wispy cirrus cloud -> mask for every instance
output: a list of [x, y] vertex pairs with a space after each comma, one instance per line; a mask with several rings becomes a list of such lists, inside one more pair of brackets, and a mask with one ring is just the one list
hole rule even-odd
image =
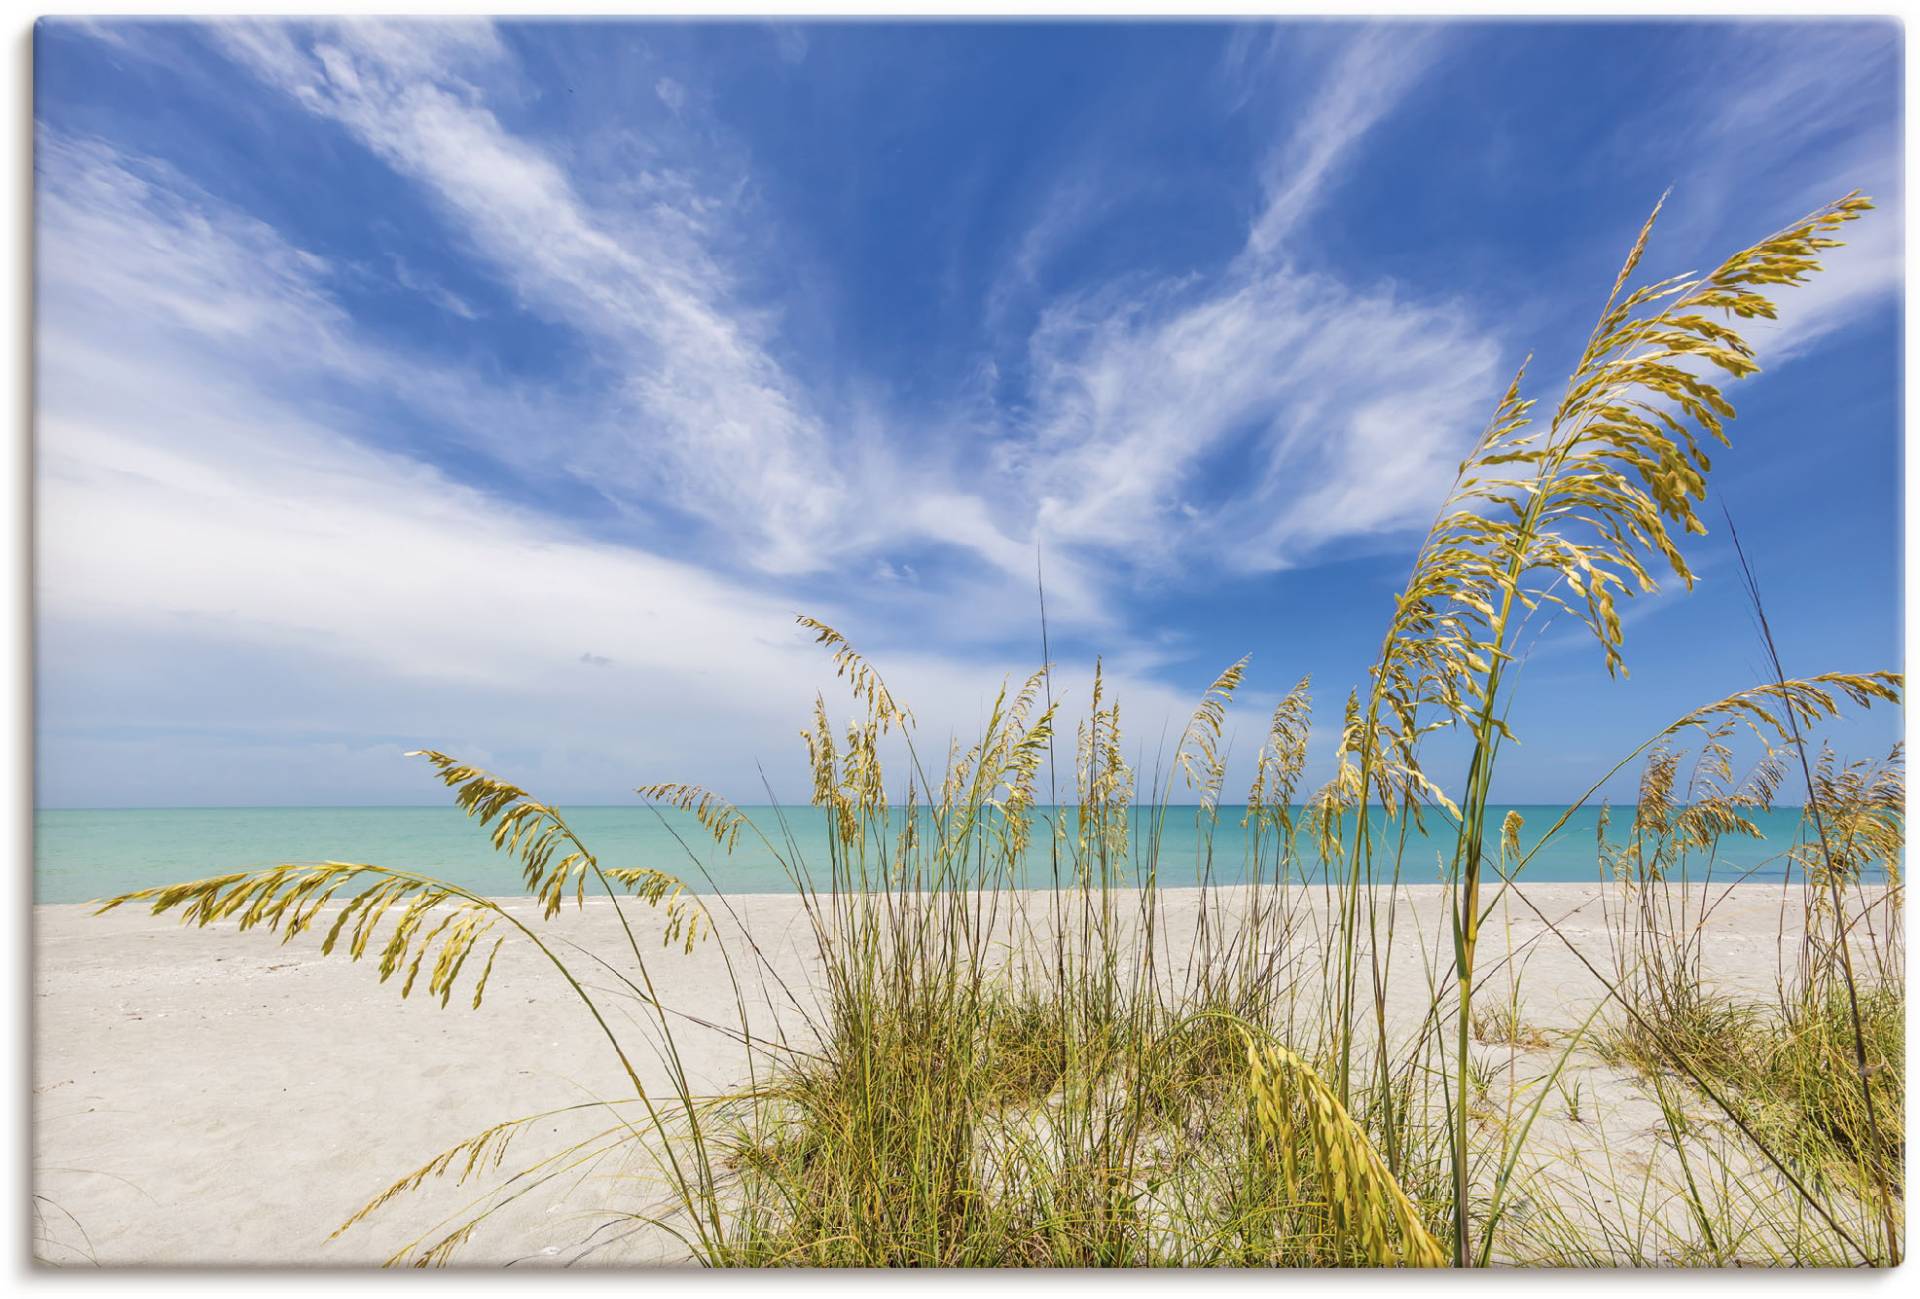
[[602, 425], [600, 445], [586, 450], [584, 469], [637, 491], [667, 489], [678, 506], [744, 540], [754, 565], [768, 572], [804, 572], [822, 567], [848, 493], [820, 415], [768, 348], [765, 325], [734, 299], [733, 277], [710, 255], [703, 226], [712, 216], [699, 201], [660, 201], [615, 213], [594, 208], [550, 155], [508, 131], [487, 104], [482, 82], [514, 76], [510, 55], [488, 24], [394, 24], [351, 22], [306, 31], [283, 24], [237, 24], [219, 29], [229, 50], [266, 83], [342, 126], [396, 169], [428, 190], [475, 249], [537, 310], [587, 338], [616, 372], [618, 411]]
[[1842, 232], [1846, 246], [1823, 259], [1823, 271], [1779, 299], [1779, 320], [1751, 322], [1746, 329], [1768, 369], [1790, 362], [1829, 334], [1895, 298], [1904, 282], [1904, 186], [1900, 122], [1862, 94], [1862, 87], [1895, 76], [1901, 56], [1897, 43], [1887, 40], [1888, 19], [1812, 24], [1752, 24], [1720, 28], [1688, 45], [1688, 60], [1697, 72], [1621, 132], [1623, 139], [1658, 139], [1683, 159], [1672, 202], [1661, 223], [1661, 241], [1683, 247], [1711, 239], [1719, 252], [1726, 226], [1737, 218], [1741, 238], [1754, 239], [1766, 232], [1754, 222], [1785, 224], [1855, 190], [1872, 196], [1878, 211]]
[[110, 321], [118, 303], [128, 324], [161, 333], [187, 333], [219, 344], [243, 346], [278, 363], [327, 364], [345, 352], [350, 319], [326, 289], [324, 261], [291, 245], [267, 224], [213, 200], [162, 160], [126, 157], [105, 143], [41, 130], [36, 149], [37, 212], [42, 228], [39, 286], [49, 300], [41, 309], [42, 327], [62, 328], [71, 313], [83, 313], [93, 325]]
[[1499, 349], [1458, 306], [1405, 303], [1390, 287], [1358, 288], [1329, 275], [1244, 262], [1199, 293], [1179, 284], [1154, 286], [1148, 296], [1069, 301], [1051, 309], [1033, 343], [1039, 387], [1033, 471], [1043, 490], [1043, 519], [1054, 536], [1166, 561], [1196, 554], [1245, 572], [1284, 567], [1332, 540], [1371, 535], [1415, 522], [1447, 481], [1434, 473], [1453, 459], [1494, 379]]
[[[1035, 537], [1030, 522], [986, 505], [983, 495], [1006, 498], [1006, 483], [980, 482], [956, 437], [863, 433], [865, 414], [810, 390], [781, 364], [778, 310], [742, 299], [738, 281], [714, 245], [733, 242], [731, 201], [677, 176], [626, 182], [654, 196], [614, 208], [594, 204], [547, 149], [506, 129], [487, 101], [516, 75], [510, 54], [487, 25], [350, 23], [308, 30], [281, 24], [233, 24], [219, 29], [229, 51], [260, 78], [317, 114], [339, 123], [389, 164], [433, 194], [456, 228], [527, 303], [588, 341], [610, 377], [593, 419], [554, 444], [576, 477], [641, 513], [665, 505], [706, 525], [701, 544], [721, 553], [733, 547], [761, 574], [815, 574], [900, 546], [945, 544], [969, 554], [1012, 583], [1029, 581]], [[1070, 557], [1061, 557], [1056, 574], [1056, 614], [1072, 622], [1106, 623], [1096, 585]], [[916, 422], [938, 433], [956, 422], [948, 416], [883, 412], [888, 423]], [[675, 116], [688, 104], [681, 86]]]
[[[1316, 33], [1321, 82], [1273, 144], [1261, 181], [1265, 204], [1250, 223], [1244, 248], [1216, 273], [1109, 286], [1064, 297], [1045, 310], [1029, 347], [1036, 388], [1026, 470], [1038, 484], [1040, 516], [1049, 535], [1167, 565], [1186, 558], [1245, 572], [1287, 567], [1328, 543], [1399, 530], [1424, 519], [1494, 385], [1501, 348], [1463, 303], [1415, 299], [1389, 283], [1357, 283], [1325, 270], [1306, 270], [1291, 252], [1302, 220], [1323, 202], [1344, 160], [1419, 80], [1434, 56], [1426, 34], [1389, 26], [1361, 29], [1330, 50]], [[1273, 47], [1254, 52], [1232, 45], [1228, 71], [1248, 80], [1286, 52]]]
[[[355, 24], [306, 32], [277, 24], [222, 28], [233, 54], [269, 84], [333, 121], [434, 194], [463, 233], [526, 298], [593, 341], [619, 376], [613, 404], [588, 450], [573, 449], [580, 475], [637, 500], [654, 493], [727, 535], [750, 538], [748, 558], [766, 573], [817, 572], [894, 546], [951, 545], [1013, 581], [1030, 574], [1035, 544], [1056, 543], [1061, 617], [1106, 622], [1079, 551], [1100, 552], [1103, 566], [1160, 568], [1182, 556], [1252, 572], [1296, 563], [1326, 543], [1405, 528], [1430, 505], [1432, 477], [1474, 425], [1475, 406], [1493, 388], [1498, 348], [1459, 303], [1411, 300], [1402, 290], [1300, 269], [1284, 243], [1338, 175], [1343, 161], [1419, 79], [1432, 59], [1430, 37], [1396, 27], [1364, 28], [1321, 52], [1318, 86], [1272, 147], [1262, 179], [1266, 199], [1240, 254], [1214, 273], [1079, 289], [1044, 302], [1028, 348], [1033, 385], [996, 439], [997, 456], [968, 458], [967, 422], [936, 411], [880, 411], [883, 422], [920, 424], [932, 436], [855, 438], [848, 412], [812, 392], [777, 360], [777, 318], [737, 299], [734, 277], [709, 247], [726, 206], [693, 194], [637, 210], [599, 211], [541, 147], [508, 131], [487, 104], [489, 87], [514, 77], [510, 56], [490, 27]], [[1087, 179], [1054, 195], [1001, 281], [1030, 287], [1040, 263], [1104, 202]], [[1215, 472], [1224, 459], [1238, 466], [1225, 492]]]
[[[1394, 111], [1407, 91], [1426, 73], [1436, 54], [1437, 39], [1428, 32], [1391, 23], [1363, 28], [1324, 58], [1316, 96], [1279, 136], [1264, 170], [1265, 205], [1249, 232], [1248, 251], [1256, 257], [1278, 254], [1321, 200], [1341, 163], [1380, 121]], [[1270, 48], [1260, 63], [1272, 63], [1275, 51]]]

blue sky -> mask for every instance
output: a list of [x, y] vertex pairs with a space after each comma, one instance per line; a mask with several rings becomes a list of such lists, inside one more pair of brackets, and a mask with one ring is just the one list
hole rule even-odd
[[[797, 733], [829, 673], [791, 617], [803, 610], [842, 628], [916, 707], [929, 750], [975, 729], [1001, 680], [1039, 664], [1035, 553], [1044, 554], [1049, 634], [1069, 712], [1102, 654], [1136, 747], [1151, 754], [1223, 665], [1252, 652], [1229, 780], [1242, 785], [1268, 707], [1307, 672], [1320, 707], [1310, 779], [1326, 774], [1345, 692], [1362, 681], [1398, 584], [1459, 456], [1528, 352], [1535, 396], [1554, 395], [1645, 212], [1672, 186], [1646, 270], [1694, 270], [1856, 187], [1881, 205], [1755, 340], [1765, 372], [1730, 394], [1741, 413], [1712, 478], [1758, 568], [1789, 671], [1900, 667], [1901, 30], [1891, 23], [974, 24], [373, 23], [345, 25], [43, 21], [36, 31], [38, 801], [44, 806], [431, 802], [436, 786], [404, 749], [448, 748], [566, 802], [620, 802], [641, 781], [695, 780], [743, 801], [806, 796]], [[1571, 626], [1544, 629], [1521, 675], [1501, 799], [1567, 799], [1673, 715], [1756, 681], [1760, 658], [1714, 501], [1690, 553], [1701, 582], [1633, 604], [1622, 683]], [[1887, 711], [1835, 737], [1863, 757], [1899, 735]]]

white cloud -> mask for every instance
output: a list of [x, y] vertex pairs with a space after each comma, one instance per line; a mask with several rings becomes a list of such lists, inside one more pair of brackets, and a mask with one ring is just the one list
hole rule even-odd
[[[158, 760], [174, 730], [226, 732], [234, 752], [285, 746], [287, 735], [309, 735], [338, 749], [336, 779], [350, 787], [392, 755], [367, 737], [405, 736], [387, 748], [432, 744], [471, 752], [560, 797], [613, 796], [624, 782], [686, 778], [710, 782], [745, 801], [759, 798], [749, 764], [762, 763], [784, 798], [804, 797], [795, 734], [817, 689], [844, 712], [827, 658], [794, 629], [791, 603], [688, 563], [580, 538], [412, 463], [357, 446], [206, 364], [190, 375], [125, 354], [92, 355], [61, 342], [49, 362], [40, 485], [38, 607], [50, 648], [42, 685], [62, 700], [42, 738], [58, 755], [100, 751], [131, 698], [140, 730], [159, 735], [114, 740]], [[916, 707], [935, 750], [947, 733], [970, 734], [1001, 678], [1027, 663], [954, 660], [931, 648], [879, 656], [891, 684]], [[219, 798], [210, 772], [162, 768], [141, 780], [161, 802]], [[1133, 714], [1160, 723], [1187, 705], [1151, 681], [1118, 682]], [[269, 800], [301, 802], [293, 768], [238, 777]], [[1062, 692], [1084, 698], [1083, 673], [1063, 674]], [[408, 774], [394, 767], [384, 794], [409, 790]], [[811, 610], [862, 635], [833, 605]], [[65, 791], [56, 779], [44, 796], [57, 803]]]
[[477, 320], [481, 313], [471, 304], [440, 282], [422, 274], [403, 258], [396, 255], [392, 259], [395, 280], [403, 287], [425, 298], [444, 310], [465, 320]]
[[[258, 76], [336, 122], [434, 195], [481, 254], [540, 311], [585, 334], [622, 379], [598, 430], [567, 448], [570, 471], [629, 500], [657, 496], [704, 519], [721, 537], [741, 537], [763, 572], [819, 572], [896, 545], [947, 545], [974, 555], [1006, 581], [1024, 581], [1039, 539], [1057, 542], [1058, 617], [1095, 626], [1108, 623], [1088, 566], [1183, 555], [1255, 570], [1292, 562], [1328, 541], [1405, 527], [1426, 509], [1423, 475], [1476, 425], [1475, 403], [1492, 391], [1495, 349], [1453, 305], [1404, 304], [1389, 286], [1358, 287], [1297, 270], [1276, 253], [1282, 235], [1308, 211], [1347, 154], [1425, 67], [1426, 43], [1400, 29], [1364, 29], [1327, 63], [1324, 83], [1273, 155], [1267, 210], [1253, 226], [1245, 253], [1212, 279], [1147, 286], [1136, 296], [1110, 289], [1051, 303], [1030, 346], [1037, 382], [1024, 415], [985, 458], [962, 430], [900, 437], [908, 413], [883, 413], [883, 435], [856, 438], [775, 360], [773, 321], [736, 300], [732, 276], [708, 250], [725, 206], [697, 200], [616, 211], [594, 209], [555, 159], [499, 124], [482, 89], [512, 76], [487, 30], [456, 26], [437, 49], [438, 28], [353, 24], [302, 40], [284, 27], [230, 26], [227, 44]], [[1026, 282], [1091, 211], [1091, 191], [1067, 186], [1048, 207], [1007, 273]], [[1215, 454], [1245, 457], [1232, 504], [1187, 497]]]
[[1759, 351], [1762, 367], [1779, 366], [1809, 351], [1816, 342], [1860, 317], [1867, 310], [1896, 301], [1904, 286], [1904, 200], [1898, 140], [1870, 137], [1836, 153], [1820, 177], [1785, 197], [1776, 217], [1783, 225], [1855, 190], [1872, 197], [1876, 208], [1834, 233], [1846, 246], [1822, 254], [1822, 270], [1805, 283], [1777, 294], [1778, 321], [1755, 321], [1744, 329]]
[[[294, 245], [266, 224], [214, 198], [162, 161], [120, 154], [105, 144], [43, 130], [37, 140], [38, 312], [41, 332], [66, 332], [93, 349], [137, 348], [175, 356], [176, 365], [192, 366], [208, 355], [230, 363], [243, 357], [258, 380], [284, 394], [372, 393], [399, 399], [433, 421], [461, 430], [498, 459], [522, 472], [555, 460], [560, 431], [589, 426], [599, 415], [568, 396], [505, 384], [445, 366], [390, 343], [368, 342], [334, 296], [340, 282], [356, 274]], [[394, 275], [401, 285], [435, 298], [433, 283], [397, 262]], [[471, 307], [450, 295], [439, 305], [463, 317]]]
[[308, 363], [340, 355], [347, 318], [325, 290], [326, 263], [286, 243], [267, 225], [230, 209], [211, 214], [209, 200], [162, 163], [123, 158], [103, 144], [43, 133], [37, 143], [37, 206], [43, 241], [38, 266], [40, 287], [55, 311], [86, 310], [100, 323], [112, 323], [116, 316], [145, 328], [187, 332], [224, 345], [241, 345], [286, 361], [304, 357]]
[[[1387, 287], [1360, 291], [1328, 276], [1242, 261], [1222, 282], [1199, 290], [1161, 285], [1153, 296], [1064, 304], [1052, 311], [1034, 341], [1033, 359], [1040, 381], [1035, 472], [1042, 485], [1047, 533], [1065, 540], [1123, 550], [1149, 560], [1196, 554], [1233, 569], [1256, 570], [1294, 563], [1327, 541], [1370, 534], [1420, 521], [1449, 476], [1434, 471], [1451, 465], [1495, 382], [1498, 350], [1457, 307], [1404, 304]], [[1200, 469], [1223, 455], [1237, 458], [1232, 469]]]
[[[1432, 56], [1427, 39], [1402, 27], [1367, 27], [1324, 59], [1320, 86], [1274, 148], [1265, 181], [1266, 206], [1250, 226], [1245, 250], [1218, 274], [1110, 287], [1052, 304], [1032, 338], [1034, 444], [1020, 468], [1036, 480], [1047, 536], [1100, 547], [1152, 563], [1203, 562], [1244, 572], [1289, 566], [1328, 543], [1422, 524], [1496, 389], [1500, 349], [1460, 304], [1405, 300], [1391, 284], [1355, 285], [1326, 272], [1305, 271], [1282, 251], [1285, 240], [1320, 200], [1344, 158], [1420, 76]], [[1269, 64], [1282, 52], [1274, 45], [1255, 56], [1240, 42], [1230, 47], [1230, 70], [1243, 77], [1249, 59]]]
[[1126, 182], [1109, 173], [1096, 175], [1089, 171], [1055, 183], [1042, 202], [1037, 213], [985, 295], [985, 317], [989, 327], [998, 328], [1015, 302], [1034, 291], [1049, 263], [1125, 195]]
[[[486, 105], [482, 88], [512, 77], [487, 29], [455, 24], [441, 47], [439, 25], [348, 25], [324, 28], [305, 44], [284, 25], [236, 24], [221, 29], [232, 53], [271, 85], [353, 132], [366, 146], [431, 192], [482, 256], [537, 309], [587, 338], [617, 379], [596, 417], [553, 441], [569, 472], [596, 491], [645, 508], [662, 502], [705, 521], [704, 545], [743, 547], [753, 567], [771, 575], [819, 573], [891, 544], [938, 542], [965, 548], [1005, 578], [1024, 582], [1032, 561], [1032, 522], [988, 509], [979, 492], [1005, 498], [1004, 484], [979, 482], [965, 446], [937, 438], [853, 435], [844, 410], [831, 419], [774, 355], [777, 317], [738, 300], [733, 276], [710, 249], [730, 218], [726, 203], [668, 186], [678, 198], [610, 209], [590, 205], [560, 163], [534, 143], [509, 133]], [[1101, 598], [1069, 558], [1061, 559], [1058, 615], [1066, 620], [1102, 623]], [[929, 510], [926, 485], [936, 483], [952, 512]], [[685, 98], [678, 83], [663, 99]]]
[[[1743, 325], [1765, 368], [1776, 367], [1808, 351], [1822, 338], [1897, 296], [1904, 282], [1904, 202], [1899, 121], [1862, 88], [1897, 80], [1901, 44], [1892, 20], [1736, 24], [1716, 34], [1700, 54], [1701, 74], [1686, 100], [1648, 111], [1652, 129], [1665, 129], [1674, 116], [1698, 121], [1694, 130], [1676, 137], [1699, 163], [1690, 166], [1675, 191], [1676, 216], [1663, 217], [1661, 239], [1685, 244], [1705, 237], [1704, 225], [1731, 229], [1733, 238], [1747, 243], [1855, 190], [1872, 195], [1878, 209], [1838, 233], [1848, 246], [1823, 255], [1823, 271], [1799, 287], [1777, 293], [1779, 320]], [[1705, 255], [1727, 251], [1718, 241]]]
[[[299, 802], [298, 763], [276, 773], [234, 771], [235, 753], [284, 748], [288, 734], [333, 746], [347, 787], [379, 769], [385, 795], [426, 788], [368, 736], [470, 750], [561, 796], [612, 796], [621, 781], [691, 777], [754, 800], [750, 763], [762, 761], [784, 797], [803, 797], [795, 733], [816, 689], [841, 703], [826, 657], [793, 628], [791, 602], [687, 562], [585, 539], [408, 460], [362, 447], [253, 387], [240, 367], [203, 354], [188, 368], [166, 353], [93, 351], [64, 331], [44, 340], [37, 590], [47, 648], [42, 685], [58, 699], [42, 737], [56, 756], [46, 798], [59, 803], [72, 755], [130, 749], [159, 765], [135, 782], [160, 801], [216, 800], [224, 777], [271, 800]], [[879, 656], [897, 691], [917, 707], [930, 737], [970, 733], [1001, 678], [1030, 666], [1016, 659], [968, 661], [928, 648]], [[173, 730], [228, 734], [225, 775], [165, 765]], [[1157, 722], [1186, 704], [1149, 681], [1121, 681], [1129, 707]], [[131, 718], [158, 738], [99, 738]], [[863, 633], [835, 603], [811, 611]], [[1084, 695], [1081, 673], [1067, 673], [1062, 691]]]
[[[1263, 176], [1263, 199], [1242, 252], [1219, 273], [1106, 285], [1050, 304], [1030, 342], [1032, 444], [1018, 449], [1012, 463], [1036, 485], [1044, 536], [1181, 572], [1198, 563], [1251, 572], [1302, 563], [1325, 547], [1422, 526], [1508, 375], [1506, 350], [1465, 302], [1411, 298], [1391, 283], [1361, 283], [1304, 268], [1295, 252], [1352, 154], [1425, 75], [1439, 53], [1432, 33], [1385, 23], [1348, 34], [1289, 27], [1230, 43], [1223, 72], [1248, 104], [1259, 79], [1316, 67], [1315, 93], [1294, 101]], [[1847, 229], [1849, 242], [1809, 284], [1781, 295], [1779, 322], [1757, 322], [1749, 330], [1766, 366], [1782, 365], [1899, 288], [1903, 267], [1897, 166], [1881, 140], [1865, 138], [1833, 163], [1834, 180], [1793, 197], [1782, 221], [1859, 185], [1883, 197], [1891, 208]], [[1833, 129], [1855, 105], [1834, 73], [1841, 50], [1830, 41], [1809, 52], [1783, 42], [1702, 111], [1707, 134], [1752, 154], [1760, 131], [1803, 143]], [[1029, 241], [1052, 240], [1075, 211], [1073, 189], [1062, 189]]]
[[[1896, 74], [1901, 52], [1897, 21], [1889, 18], [1863, 21], [1735, 24], [1716, 31], [1702, 61], [1701, 94], [1707, 105], [1701, 125], [1706, 132], [1723, 136], [1755, 135], [1765, 139], [1777, 153], [1796, 146], [1860, 111], [1860, 87], [1867, 79]], [[1876, 122], [1871, 125], [1885, 129], [1893, 123]]]
[[[1779, 319], [1774, 322], [1755, 322], [1743, 330], [1758, 352], [1763, 368], [1775, 368], [1807, 352], [1821, 339], [1857, 319], [1866, 309], [1896, 301], [1904, 283], [1904, 225], [1897, 193], [1837, 234], [1848, 246], [1827, 252], [1822, 258], [1823, 270], [1800, 286], [1781, 292], [1778, 297]], [[1822, 193], [1834, 199], [1848, 191], [1831, 187]]]
[[[502, 128], [478, 86], [506, 75], [501, 51], [474, 28], [456, 27], [443, 50], [433, 27], [392, 30], [351, 24], [302, 42], [281, 26], [226, 28], [234, 53], [270, 83], [337, 122], [434, 194], [497, 270], [557, 320], [589, 334], [623, 376], [614, 419], [627, 425], [570, 453], [576, 474], [638, 498], [654, 492], [750, 544], [752, 561], [767, 573], [812, 573], [890, 544], [939, 542], [969, 552], [1009, 580], [1025, 578], [1039, 537], [1156, 563], [1177, 551], [1251, 570], [1293, 562], [1323, 542], [1405, 526], [1426, 508], [1421, 478], [1476, 426], [1474, 404], [1493, 388], [1494, 349], [1455, 307], [1400, 302], [1389, 287], [1357, 288], [1298, 271], [1275, 255], [1278, 241], [1312, 205], [1344, 156], [1425, 67], [1426, 44], [1397, 28], [1365, 29], [1330, 60], [1321, 89], [1274, 153], [1267, 209], [1250, 231], [1248, 251], [1211, 282], [1152, 285], [1135, 298], [1107, 290], [1049, 306], [1031, 343], [1037, 391], [997, 464], [955, 437], [852, 439], [774, 359], [770, 321], [735, 301], [731, 277], [708, 250], [708, 227], [726, 216], [708, 203], [614, 212], [593, 209], [550, 156]], [[1007, 273], [1025, 280], [1100, 200], [1069, 185], [1049, 207]], [[1057, 555], [1060, 617], [1100, 624], [1102, 602], [1077, 555]], [[1192, 477], [1213, 454], [1246, 455], [1233, 506], [1189, 499]]]
[[[42, 150], [36, 593], [42, 652], [42, 799], [53, 804], [114, 798], [158, 803], [425, 795], [431, 784], [397, 753], [419, 743], [454, 748], [562, 797], [611, 797], [640, 780], [687, 777], [758, 799], [750, 764], [760, 760], [784, 797], [804, 795], [794, 735], [817, 688], [840, 700], [829, 662], [794, 626], [790, 597], [702, 564], [596, 540], [349, 435], [334, 404], [309, 399], [307, 355], [329, 376], [377, 380], [327, 290], [331, 267], [165, 171], [98, 146], [45, 137]], [[971, 732], [1003, 676], [1031, 668], [1023, 656], [959, 656], [902, 628], [863, 627], [843, 600], [808, 606], [869, 647], [934, 737]], [[1129, 705], [1156, 722], [1189, 706], [1172, 691], [1121, 675]], [[1065, 673], [1062, 694], [1084, 695], [1082, 675]]]
[[1363, 28], [1327, 63], [1316, 93], [1303, 115], [1291, 124], [1271, 156], [1264, 179], [1268, 203], [1249, 233], [1249, 251], [1262, 256], [1275, 254], [1324, 195], [1326, 185], [1353, 146], [1392, 110], [1433, 60], [1431, 39], [1406, 27], [1390, 23]]
[[623, 430], [584, 459], [595, 475], [640, 491], [669, 489], [676, 503], [746, 541], [755, 564], [772, 573], [820, 569], [848, 495], [826, 432], [806, 397], [767, 349], [762, 323], [732, 300], [733, 285], [704, 245], [702, 210], [667, 206], [611, 213], [589, 207], [564, 171], [539, 148], [509, 133], [485, 103], [475, 79], [508, 73], [492, 29], [464, 24], [351, 24], [320, 29], [307, 44], [284, 25], [245, 24], [222, 28], [230, 50], [255, 73], [313, 111], [339, 122], [374, 152], [432, 192], [479, 253], [536, 308], [593, 340], [623, 376]]

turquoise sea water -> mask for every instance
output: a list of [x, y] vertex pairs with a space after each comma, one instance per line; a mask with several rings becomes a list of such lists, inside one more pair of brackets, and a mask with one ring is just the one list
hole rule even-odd
[[[497, 897], [525, 893], [514, 861], [493, 850], [484, 832], [452, 807], [43, 810], [36, 814], [34, 896], [37, 903], [79, 902], [146, 887], [277, 863], [340, 860], [418, 870]], [[562, 809], [605, 866], [651, 866], [680, 875], [699, 892], [784, 893], [793, 887], [786, 869], [753, 833], [742, 833], [731, 856], [721, 853], [687, 815], [630, 805]], [[1167, 809], [1158, 857], [1159, 880], [1165, 886], [1192, 885], [1209, 868], [1213, 881], [1229, 883], [1245, 876], [1250, 853], [1240, 807], [1221, 807], [1209, 844], [1195, 808]], [[1779, 809], [1758, 819], [1763, 840], [1726, 840], [1711, 867], [1716, 878], [1781, 879], [1785, 852], [1799, 832], [1799, 809]], [[1582, 807], [1528, 864], [1525, 879], [1590, 882], [1599, 876], [1594, 844], [1598, 807]], [[825, 816], [814, 808], [743, 808], [789, 861], [801, 861], [823, 881], [828, 863]], [[1407, 882], [1436, 882], [1452, 846], [1451, 834], [1439, 818], [1430, 820], [1429, 835], [1411, 834], [1403, 862]], [[1531, 849], [1565, 808], [1522, 806], [1522, 849]], [[1042, 849], [1030, 856], [1026, 884], [1044, 886], [1052, 882], [1044, 829], [1035, 830]], [[1148, 838], [1147, 812], [1135, 812], [1135, 858]], [[1611, 835], [1622, 838], [1631, 810], [1615, 812]], [[1390, 842], [1398, 828], [1379, 830], [1376, 842]], [[1488, 820], [1497, 827], [1508, 809], [1496, 808]]]

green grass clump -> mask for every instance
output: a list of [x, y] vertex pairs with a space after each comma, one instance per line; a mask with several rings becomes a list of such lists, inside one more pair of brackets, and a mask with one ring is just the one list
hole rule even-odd
[[1859, 1022], [1866, 1044], [1866, 1069], [1875, 1104], [1871, 1119], [1860, 1087], [1853, 1049], [1853, 1016], [1843, 990], [1831, 987], [1819, 997], [1800, 1003], [1769, 1037], [1750, 1087], [1756, 1094], [1778, 1096], [1840, 1154], [1892, 1171], [1904, 1166], [1904, 993], [1901, 987], [1888, 985], [1862, 990], [1859, 1000]]
[[1697, 1072], [1726, 1083], [1751, 1112], [1754, 1122], [1780, 1150], [1793, 1152], [1799, 1163], [1827, 1174], [1862, 1173], [1860, 1184], [1871, 1186], [1875, 1169], [1896, 1170], [1904, 1164], [1904, 994], [1896, 987], [1863, 990], [1858, 1005], [1867, 1053], [1868, 1081], [1876, 1104], [1870, 1119], [1855, 1060], [1852, 1011], [1843, 992], [1833, 989], [1818, 997], [1796, 999], [1784, 1014], [1763, 1007], [1722, 1002], [1693, 1022], [1667, 1028], [1659, 1045], [1636, 1039], [1631, 1056], [1644, 1070], [1671, 1067], [1676, 1047]]

